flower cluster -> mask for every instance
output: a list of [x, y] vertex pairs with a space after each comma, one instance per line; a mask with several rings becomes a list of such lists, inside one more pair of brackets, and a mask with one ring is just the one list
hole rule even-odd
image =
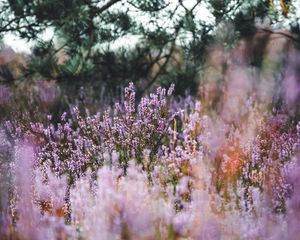
[[[113, 109], [108, 108], [103, 114], [99, 113], [92, 115], [86, 110], [84, 118], [77, 107], [73, 107], [71, 111], [72, 118], [67, 119], [65, 112], [61, 117], [61, 122], [55, 126], [54, 124], [32, 123], [27, 130], [27, 134], [33, 135], [39, 142], [38, 160], [39, 164], [49, 166], [58, 176], [67, 173], [71, 185], [75, 180], [83, 176], [87, 169], [91, 168], [95, 174], [99, 167], [105, 164], [115, 164], [122, 168], [125, 174], [129, 160], [134, 159], [140, 164], [143, 164], [145, 168], [150, 168], [150, 162], [154, 159], [164, 137], [166, 137], [168, 127], [171, 122], [173, 117], [169, 111], [170, 99], [172, 92], [172, 86], [167, 93], [166, 89], [158, 88], [155, 94], [152, 94], [148, 97], [143, 97], [136, 107], [135, 91], [132, 83], [125, 90], [125, 97], [124, 101], [116, 104]], [[143, 162], [145, 152], [149, 152], [149, 163]]]
[[260, 128], [258, 133], [248, 154], [248, 159], [243, 168], [243, 183], [245, 187], [245, 197], [251, 201], [251, 193], [250, 188], [254, 187], [266, 192], [266, 193], [271, 195], [272, 206], [274, 210], [280, 212], [285, 210], [285, 199], [290, 196], [292, 189], [290, 184], [286, 180], [286, 175], [288, 174], [285, 167], [291, 160], [295, 153], [295, 145], [297, 141], [297, 137], [294, 129], [289, 127], [287, 116], [283, 115], [279, 115], [267, 118], [265, 124]]
[[189, 97], [175, 100], [171, 98], [173, 86], [168, 90], [161, 88], [139, 100], [136, 99], [134, 85], [130, 84], [125, 90], [124, 99], [116, 104], [94, 114], [75, 106], [62, 115], [59, 123], [53, 123], [51, 116], [47, 116], [48, 122], [8, 122], [3, 126], [7, 131], [0, 131], [0, 234], [5, 238], [42, 239], [203, 239], [240, 238], [244, 239], [271, 238], [291, 238], [288, 228], [295, 236], [300, 233], [293, 225], [299, 222], [299, 171], [300, 127], [287, 114], [269, 114], [248, 101], [242, 115], [236, 115], [235, 121], [229, 121], [227, 117], [216, 117], [202, 109], [201, 103]]

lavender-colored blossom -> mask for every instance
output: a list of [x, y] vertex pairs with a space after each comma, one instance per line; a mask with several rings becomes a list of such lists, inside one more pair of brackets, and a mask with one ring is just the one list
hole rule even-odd
[[0, 133], [0, 158], [10, 158], [9, 164], [0, 161], [0, 179], [9, 179], [8, 184], [1, 188], [0, 234], [31, 239], [156, 239], [227, 239], [291, 238], [299, 233], [296, 227], [299, 220], [298, 167], [300, 139], [300, 124], [296, 126], [286, 114], [273, 113], [273, 115], [255, 105], [255, 99], [244, 99], [245, 108], [237, 113], [233, 122], [221, 114], [216, 116], [208, 112], [201, 102], [191, 97], [172, 99], [173, 84], [168, 90], [160, 87], [155, 91], [137, 101], [134, 85], [131, 83], [125, 90], [125, 96], [113, 106], [108, 106], [93, 114], [91, 110], [75, 106], [63, 113], [59, 122], [55, 123], [52, 117], [48, 113], [42, 122], [29, 122], [9, 121], [4, 126], [12, 139], [9, 143]]

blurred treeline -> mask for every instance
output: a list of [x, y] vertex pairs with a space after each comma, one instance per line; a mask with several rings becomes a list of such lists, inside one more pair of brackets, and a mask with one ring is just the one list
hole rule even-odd
[[[221, 86], [220, 81], [227, 80], [223, 77], [218, 77], [207, 72], [208, 62], [217, 65], [219, 73], [224, 75], [228, 68], [228, 61], [223, 59], [224, 53], [229, 52], [234, 55], [231, 59], [237, 59], [246, 54], [247, 49], [235, 56], [234, 50], [241, 42], [246, 44], [251, 56], [244, 59], [248, 66], [260, 68], [265, 64], [262, 57], [266, 50], [270, 36], [274, 33], [288, 40], [294, 49], [298, 49], [300, 39], [299, 16], [296, 11], [296, 1], [270, 0], [193, 0], [60, 0], [1, 0], [0, 5], [0, 40], [9, 32], [34, 44], [31, 54], [13, 54], [2, 41], [0, 61], [0, 77], [1, 85], [0, 94], [1, 118], [7, 118], [14, 108], [17, 115], [25, 109], [29, 115], [36, 116], [37, 110], [59, 114], [71, 104], [96, 105], [100, 106], [120, 95], [121, 89], [130, 82], [135, 82], [139, 98], [157, 85], [166, 86], [175, 83], [175, 94], [182, 95], [188, 92], [193, 95], [198, 94], [204, 98], [213, 87], [214, 95], [218, 95], [216, 89]], [[52, 38], [45, 40], [43, 33], [49, 30], [53, 33]], [[211, 49], [221, 49], [222, 54], [211, 56]], [[217, 87], [205, 83], [209, 77]], [[214, 100], [208, 100], [210, 106], [219, 96], [213, 96]], [[257, 34], [260, 30], [264, 35], [257, 40]], [[275, 30], [283, 28], [287, 30], [279, 33]], [[272, 71], [281, 69], [273, 66]], [[288, 53], [283, 47], [281, 53]]]

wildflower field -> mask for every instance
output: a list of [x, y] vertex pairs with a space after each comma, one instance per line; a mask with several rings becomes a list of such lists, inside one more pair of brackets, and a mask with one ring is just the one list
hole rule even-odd
[[[81, 0], [4, 1], [0, 2], [0, 240], [224, 240], [300, 240], [300, 21], [297, 12], [300, 8], [297, 1], [247, 1], [231, 0], [225, 1], [109, 0], [105, 1]], [[30, 53], [17, 53], [5, 43], [9, 32], [33, 45]], [[50, 40], [45, 40], [42, 35], [49, 30], [53, 35]]]
[[44, 116], [43, 121], [29, 121], [25, 118], [5, 121], [1, 129], [1, 163], [0, 167], [1, 187], [1, 239], [281, 239], [298, 239], [300, 218], [299, 182], [300, 174], [300, 124], [291, 119], [290, 114], [267, 110], [266, 106], [260, 105], [249, 98], [231, 120], [218, 115], [214, 116], [206, 112], [200, 101], [192, 97], [172, 98], [173, 84], [167, 89], [159, 87], [153, 92], [137, 101], [133, 83], [125, 88], [123, 97], [116, 103], [92, 114], [87, 108], [80, 110], [78, 106], [73, 106], [68, 113], [64, 112], [58, 122], [54, 124], [50, 115]]

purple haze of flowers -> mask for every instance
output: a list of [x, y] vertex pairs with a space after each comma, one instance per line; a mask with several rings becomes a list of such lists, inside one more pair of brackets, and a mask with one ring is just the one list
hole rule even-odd
[[[11, 215], [1, 213], [3, 226], [0, 232], [10, 236], [19, 236], [26, 239], [75, 239], [176, 239], [185, 238], [196, 239], [283, 238], [296, 236], [300, 233], [294, 226], [299, 223], [298, 168], [300, 137], [300, 123], [295, 129], [286, 115], [278, 114], [271, 116], [262, 112], [260, 118], [256, 118], [257, 110], [250, 104], [246, 107], [244, 116], [251, 116], [246, 121], [240, 120], [229, 123], [220, 118], [204, 114], [200, 103], [190, 98], [176, 102], [170, 99], [173, 86], [168, 90], [159, 87], [155, 92], [144, 97], [137, 103], [134, 86], [130, 84], [125, 90], [125, 99], [101, 112], [90, 114], [88, 110], [81, 112], [78, 107], [73, 107], [71, 112], [62, 114], [60, 124], [29, 122], [26, 126], [9, 123], [5, 126], [16, 134], [16, 146], [11, 146], [15, 159], [8, 168], [0, 161], [0, 175], [7, 169], [15, 176], [12, 196], [10, 198]], [[252, 119], [259, 119], [259, 124], [251, 123]], [[10, 228], [14, 231], [11, 235], [7, 233]], [[286, 233], [285, 229], [289, 229], [291, 234]], [[250, 126], [252, 133], [247, 132]], [[1, 142], [0, 147], [7, 145]], [[49, 123], [52, 116], [48, 116]], [[64, 224], [65, 219], [69, 225]]]

